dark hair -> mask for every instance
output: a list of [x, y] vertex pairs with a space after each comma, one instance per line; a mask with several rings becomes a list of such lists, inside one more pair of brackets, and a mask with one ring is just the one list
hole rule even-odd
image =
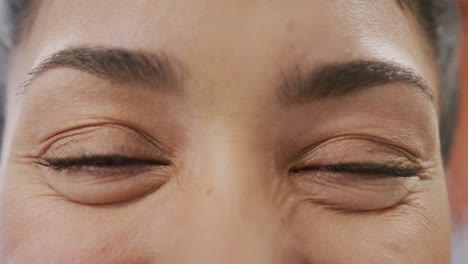
[[[427, 38], [433, 48], [434, 53], [437, 59], [441, 78], [440, 135], [442, 153], [446, 162], [449, 158], [455, 125], [456, 125], [458, 100], [457, 92], [458, 88], [458, 57], [459, 31], [459, 15], [456, 0], [396, 0], [403, 6], [408, 7], [415, 13], [427, 35]], [[30, 5], [38, 0], [33, 1], [29, 0], [3, 0], [4, 9], [4, 13], [2, 17], [5, 20], [0, 22], [0, 89], [3, 94], [5, 85], [2, 81], [6, 70], [9, 49], [17, 42], [19, 33], [21, 31], [23, 19]], [[0, 129], [3, 129], [3, 108], [0, 113]], [[0, 98], [3, 102], [3, 95]]]
[[459, 62], [459, 49], [460, 27], [458, 1], [454, 0], [399, 0], [402, 1], [411, 1], [417, 15], [420, 19], [423, 27], [432, 46], [437, 59], [440, 75], [441, 98], [440, 105], [440, 124], [439, 128], [440, 132], [441, 149], [445, 161], [448, 161], [450, 157], [451, 147], [455, 130], [458, 110]]

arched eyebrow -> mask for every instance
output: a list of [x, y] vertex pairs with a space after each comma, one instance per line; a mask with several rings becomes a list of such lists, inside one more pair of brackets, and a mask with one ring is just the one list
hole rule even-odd
[[[21, 94], [25, 92], [28, 86], [37, 78], [48, 71], [61, 68], [69, 68], [79, 70], [118, 84], [138, 84], [164, 91], [181, 91], [182, 74], [179, 66], [163, 54], [159, 54], [115, 48], [90, 47], [76, 47], [58, 51], [45, 59], [29, 73], [28, 78], [22, 88]], [[391, 62], [373, 61], [351, 61], [353, 62], [325, 64], [304, 75], [299, 67], [284, 76], [284, 80], [280, 92], [280, 99], [285, 105], [301, 103], [316, 99], [334, 98], [354, 94], [369, 88], [390, 83], [405, 83], [417, 88], [433, 101], [433, 94], [422, 77], [412, 69]]]
[[417, 89], [434, 103], [434, 94], [425, 81], [417, 72], [412, 69], [392, 62], [376, 61], [352, 61], [344, 63], [335, 63], [322, 65], [310, 72], [303, 74], [303, 71], [298, 67], [291, 72], [284, 74], [284, 80], [280, 92], [280, 100], [287, 105], [302, 103], [314, 100], [342, 97], [358, 93], [367, 89], [391, 83], [403, 83], [413, 88]]
[[168, 89], [169, 87], [173, 90], [181, 86], [177, 84], [181, 81], [180, 69], [165, 54], [157, 54], [140, 51], [134, 51], [116, 48], [88, 47], [75, 47], [58, 51], [49, 56], [30, 72], [26, 81], [22, 87], [22, 93], [24, 93], [30, 84], [38, 77], [51, 70], [63, 68], [68, 68], [82, 71], [118, 84], [139, 84], [160, 89]]

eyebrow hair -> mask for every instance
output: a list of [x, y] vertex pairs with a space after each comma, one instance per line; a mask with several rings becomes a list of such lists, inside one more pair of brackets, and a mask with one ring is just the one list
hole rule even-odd
[[115, 83], [123, 83], [142, 84], [160, 89], [164, 89], [175, 84], [180, 81], [180, 77], [177, 73], [174, 63], [170, 61], [168, 57], [163, 54], [156, 54], [139, 51], [133, 51], [116, 48], [104, 48], [98, 47], [94, 48], [82, 47], [76, 47], [59, 51], [51, 55], [44, 60], [28, 74], [28, 78], [22, 87], [23, 93], [34, 80], [46, 72], [52, 70], [62, 68], [69, 68], [79, 70], [88, 73]]
[[280, 95], [280, 100], [286, 105], [302, 103], [317, 99], [322, 99], [335, 98], [352, 95], [361, 92], [370, 88], [391, 83], [405, 83], [420, 90], [423, 93], [433, 102], [434, 94], [420, 75], [410, 68], [392, 62], [374, 61], [353, 61], [351, 62], [326, 64], [311, 72], [304, 75], [298, 66], [290, 74], [285, 74]]

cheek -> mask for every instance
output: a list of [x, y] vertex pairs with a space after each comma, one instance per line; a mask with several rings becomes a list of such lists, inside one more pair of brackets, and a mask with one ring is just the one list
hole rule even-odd
[[[34, 193], [33, 185], [27, 185], [23, 188], [10, 184], [3, 194], [0, 204], [0, 263], [53, 263], [148, 263], [147, 256], [142, 251], [145, 243], [144, 239], [135, 239], [138, 233], [144, 233], [136, 226], [134, 219], [128, 220], [124, 217], [112, 215], [112, 209], [108, 212], [97, 213], [91, 209], [71, 203], [56, 195], [48, 195], [26, 194], [25, 188]], [[36, 193], [45, 193], [44, 190]]]
[[[9, 236], [3, 238], [6, 246], [4, 254], [0, 259], [2, 263], [104, 263], [150, 263], [149, 257], [139, 250], [141, 247], [136, 240], [130, 238], [135, 230], [122, 223], [121, 229], [107, 228], [104, 224], [92, 226], [88, 224], [89, 217], [84, 214], [81, 218], [71, 219], [65, 217], [62, 215], [51, 215], [47, 217], [40, 217], [43, 219], [36, 219], [31, 223], [26, 223], [23, 216], [21, 220], [17, 218], [10, 219], [14, 224], [5, 227], [9, 230], [15, 230], [7, 235]], [[47, 208], [35, 208], [36, 211], [47, 210]], [[22, 217], [18, 213], [15, 217]], [[140, 243], [144, 243], [143, 239]]]
[[152, 198], [145, 199], [126, 204], [97, 207], [83, 205], [71, 202], [49, 187], [39, 176], [39, 172], [29, 166], [13, 162], [8, 165], [2, 178], [2, 185], [0, 191], [0, 263], [17, 263], [21, 264], [38, 263], [101, 263], [105, 264], [134, 263], [155, 263], [154, 259], [159, 256], [168, 235], [174, 229], [167, 219], [173, 220], [172, 213]]

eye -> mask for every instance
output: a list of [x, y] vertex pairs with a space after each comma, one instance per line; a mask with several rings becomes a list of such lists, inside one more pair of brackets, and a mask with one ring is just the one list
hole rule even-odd
[[68, 173], [82, 173], [87, 177], [91, 176], [96, 177], [116, 176], [120, 174], [134, 175], [138, 173], [156, 166], [169, 166], [171, 165], [170, 161], [164, 160], [147, 160], [139, 158], [126, 157], [117, 155], [113, 156], [96, 155], [94, 156], [85, 156], [78, 158], [43, 159], [38, 160], [36, 163], [59, 172], [64, 171]]
[[390, 177], [412, 177], [417, 176], [422, 173], [422, 169], [419, 167], [406, 167], [395, 165], [366, 163], [352, 163], [348, 164], [337, 164], [322, 166], [313, 166], [298, 168], [294, 168], [290, 171], [293, 173], [300, 173], [310, 171], [316, 171], [342, 173], [352, 173], [359, 174], [363, 176]]
[[335, 210], [357, 212], [383, 210], [403, 203], [414, 190], [426, 170], [420, 163], [409, 157], [405, 153], [385, 144], [380, 144], [373, 141], [347, 138], [326, 143], [306, 153], [298, 165], [294, 166], [289, 170], [294, 186], [305, 200]]
[[64, 197], [74, 202], [92, 205], [98, 205], [124, 202], [141, 197], [158, 190], [166, 183], [175, 172], [171, 154], [140, 133], [129, 128], [112, 125], [107, 125], [100, 127], [88, 127], [75, 131], [71, 131], [52, 142], [46, 151], [35, 162], [43, 171], [44, 178], [51, 188]]

